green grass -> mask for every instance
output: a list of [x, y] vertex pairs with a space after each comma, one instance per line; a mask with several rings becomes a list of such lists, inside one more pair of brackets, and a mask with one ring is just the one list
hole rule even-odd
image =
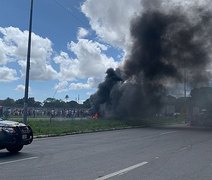
[[58, 135], [70, 133], [74, 133], [85, 132], [96, 131], [104, 129], [118, 128], [122, 127], [126, 127], [129, 126], [125, 123], [120, 121], [110, 120], [67, 120], [57, 121], [53, 120], [52, 122], [44, 120], [29, 120], [29, 124], [33, 130], [35, 136], [36, 135], [47, 135], [51, 134]]
[[[118, 128], [133, 127], [137, 126], [144, 127], [151, 127], [168, 125], [173, 124], [178, 124], [184, 122], [183, 118], [181, 117], [161, 117], [159, 118], [137, 119], [134, 118], [127, 121], [123, 120], [121, 121], [110, 119], [104, 120], [106, 119], [100, 119], [96, 120], [90, 119], [85, 120], [61, 119], [54, 119], [50, 122], [50, 118], [29, 118], [29, 124], [33, 130], [33, 132], [35, 136], [42, 135], [60, 135], [70, 133], [75, 133], [90, 132], [109, 129]], [[19, 122], [23, 119], [19, 118], [14, 119], [12, 118], [11, 120], [19, 121]]]

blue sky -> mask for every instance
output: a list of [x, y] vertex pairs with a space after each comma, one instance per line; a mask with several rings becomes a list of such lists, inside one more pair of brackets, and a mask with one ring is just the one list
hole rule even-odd
[[[134, 13], [140, 11], [140, 8], [135, 7], [141, 2], [133, 0], [131, 4], [126, 0], [110, 1], [104, 0], [100, 1], [96, 0], [34, 0], [32, 35], [32, 41], [29, 97], [35, 97], [36, 100], [42, 101], [49, 97], [52, 97], [64, 100], [65, 95], [69, 96], [70, 100], [76, 100], [79, 95], [81, 103], [86, 100], [91, 94], [95, 92], [98, 85], [104, 78], [106, 70], [111, 67], [114, 68], [120, 66], [130, 46], [129, 25]], [[15, 99], [23, 98], [24, 94], [25, 72], [28, 35], [30, 0], [1, 0], [0, 13], [0, 100], [9, 97]], [[128, 9], [124, 14], [121, 7], [128, 7]]]
[[[87, 99], [90, 95], [96, 91], [98, 84], [104, 80], [106, 70], [111, 67], [114, 68], [121, 67], [126, 57], [129, 55], [132, 42], [130, 34], [130, 24], [131, 20], [142, 12], [141, 0], [41, 0], [34, 0], [34, 5], [32, 33], [32, 46], [30, 76], [30, 88], [29, 97], [33, 97], [37, 100], [42, 101], [49, 97], [52, 97], [63, 100], [67, 94], [70, 98], [69, 100], [75, 100], [79, 96], [81, 102]], [[30, 0], [1, 0], [0, 5], [0, 99], [5, 99], [8, 97], [15, 99], [23, 98], [24, 94], [25, 73], [28, 35]], [[164, 0], [166, 6], [165, 9], [170, 8], [169, 4], [178, 4], [180, 8], [187, 7], [189, 8], [197, 3], [206, 2], [208, 1], [194, 0], [195, 1], [187, 0], [183, 1], [179, 0]]]

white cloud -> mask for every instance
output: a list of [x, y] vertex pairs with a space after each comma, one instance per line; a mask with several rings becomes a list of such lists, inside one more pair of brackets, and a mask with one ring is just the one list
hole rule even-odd
[[4, 67], [0, 67], [0, 82], [8, 82], [13, 81], [19, 79], [17, 78], [17, 74], [16, 70], [3, 66]]
[[95, 78], [93, 77], [103, 78], [107, 69], [111, 67], [115, 69], [118, 65], [118, 61], [117, 63], [112, 57], [105, 56], [104, 51], [108, 49], [107, 48], [106, 46], [97, 42], [85, 39], [78, 39], [80, 40], [76, 43], [74, 42], [68, 43], [68, 49], [72, 51], [76, 56], [78, 58], [74, 59], [70, 58], [68, 54], [64, 52], [61, 52], [58, 56], [54, 58], [55, 63], [59, 64], [60, 65], [60, 69], [59, 78], [61, 81], [63, 80], [67, 81], [79, 79], [85, 79], [91, 77]]
[[70, 57], [69, 57], [68, 53], [64, 52], [61, 52], [58, 56], [54, 57], [54, 60], [56, 64], [59, 64], [60, 68], [59, 77], [60, 81], [69, 81], [73, 80], [77, 77], [78, 77], [79, 70], [78, 63], [79, 65], [79, 61], [77, 59], [73, 59]]
[[68, 91], [68, 82], [66, 81], [63, 81], [59, 82], [59, 83], [55, 85], [54, 89], [56, 90], [54, 91], [61, 93], [59, 92], [64, 92]]
[[8, 60], [6, 54], [6, 50], [7, 52], [6, 47], [2, 39], [0, 39], [0, 65], [3, 64], [1, 65], [6, 64], [7, 64]]
[[84, 77], [103, 77], [106, 70], [111, 67], [115, 69], [118, 65], [118, 61], [117, 63], [112, 57], [105, 56], [107, 55], [103, 52], [108, 49], [107, 48], [106, 46], [97, 42], [85, 39], [81, 39], [76, 43], [72, 42], [68, 44], [68, 48], [73, 52], [74, 52], [77, 57], [79, 64], [79, 76]]
[[80, 27], [78, 31], [78, 36], [77, 34], [78, 38], [78, 39], [86, 37], [89, 33], [87, 30], [81, 27]]
[[102, 79], [95, 78], [91, 77], [92, 78], [88, 78], [87, 83], [71, 83], [69, 87], [71, 90], [84, 89], [89, 89], [96, 88], [98, 85], [102, 80]]
[[[97, 87], [98, 83], [102, 81], [105, 75], [106, 70], [111, 67], [114, 68], [118, 67], [119, 63], [114, 60], [113, 58], [106, 55], [108, 48], [106, 45], [92, 40], [82, 39], [90, 33], [85, 28], [79, 28], [78, 33], [78, 41], [76, 42], [71, 41], [67, 47], [77, 58], [73, 58], [66, 52], [60, 52], [60, 54], [54, 57], [53, 56], [52, 42], [48, 38], [44, 38], [33, 33], [32, 34], [31, 64], [30, 71], [30, 78], [36, 80], [43, 80], [56, 79], [60, 81], [54, 88], [61, 92], [67, 90], [67, 82], [69, 85], [68, 89], [73, 88], [93, 88]], [[119, 0], [115, 1], [109, 0], [102, 0], [101, 2], [97, 0], [87, 0], [82, 6], [82, 10], [90, 20], [91, 27], [95, 30], [98, 36], [106, 42], [123, 49], [129, 47], [130, 41], [129, 29], [130, 21], [134, 15], [140, 11], [140, 3], [136, 0], [129, 1], [125, 0]], [[11, 61], [16, 61], [21, 69], [21, 75], [24, 76], [26, 67], [26, 59], [28, 35], [28, 31], [22, 31], [18, 28], [11, 27], [5, 28], [0, 28], [0, 32], [3, 36], [0, 40], [0, 64], [6, 64]], [[59, 66], [59, 73], [53, 68], [52, 63], [56, 63], [56, 66]], [[82, 84], [79, 80], [87, 81], [87, 83]], [[96, 81], [92, 83], [90, 82], [92, 79]], [[55, 61], [51, 62], [51, 57]], [[71, 85], [69, 81], [73, 81]]]
[[[17, 85], [18, 86], [14, 89], [17, 91], [24, 92], [25, 90], [25, 85], [21, 84]], [[31, 95], [32, 90], [31, 92], [31, 87], [29, 87], [29, 92]]]
[[19, 91], [24, 92], [25, 90], [25, 86], [21, 84], [20, 85], [16, 85], [18, 86], [14, 89], [17, 91]]
[[[70, 90], [74, 90], [89, 89], [94, 89], [92, 90], [96, 89], [99, 83], [103, 81], [102, 80], [101, 78], [97, 78], [92, 77], [88, 78], [86, 83], [79, 82], [82, 80], [79, 80], [76, 82], [61, 81], [57, 84], [54, 87], [55, 92], [59, 93], [66, 92]], [[91, 94], [90, 92], [89, 97]]]
[[[78, 42], [70, 42], [67, 46], [68, 50], [75, 54], [76, 58], [74, 59], [66, 52], [62, 52], [58, 55], [54, 57], [53, 56], [52, 42], [47, 38], [43, 38], [33, 33], [32, 34], [31, 62], [30, 69], [30, 80], [49, 80], [54, 79], [59, 80], [59, 83], [54, 87], [58, 92], [67, 91], [68, 81], [72, 81], [71, 88], [79, 88], [83, 86], [82, 88], [96, 87], [97, 83], [94, 85], [89, 81], [98, 79], [98, 83], [104, 78], [106, 70], [111, 67], [114, 68], [118, 67], [119, 63], [115, 61], [112, 57], [108, 57], [105, 53], [108, 47], [105, 45], [98, 42], [81, 38], [88, 34], [87, 30], [83, 28], [79, 28], [78, 37]], [[0, 38], [0, 64], [5, 65], [12, 61], [19, 65], [20, 72], [23, 78], [25, 74], [26, 68], [27, 41], [28, 43], [28, 31], [21, 31], [19, 28], [11, 27], [4, 28], [0, 27], [0, 34], [2, 34], [2, 38]], [[5, 76], [1, 76], [2, 81], [9, 81], [17, 79], [17, 71], [7, 68], [7, 72], [9, 72], [6, 77], [6, 72], [4, 71]], [[53, 68], [52, 63], [56, 63], [56, 66], [59, 66], [59, 73]], [[88, 82], [81, 85], [78, 80], [88, 80]], [[79, 84], [74, 84], [73, 81], [77, 81]], [[55, 61], [50, 61], [52, 57]]]
[[79, 83], [71, 83], [70, 85], [70, 89], [73, 90], [86, 89], [90, 89], [91, 88], [89, 84]]
[[130, 22], [133, 17], [140, 13], [141, 9], [142, 9], [140, 0], [105, 0], [98, 1], [100, 0], [86, 0], [82, 6], [81, 7], [82, 11], [89, 19], [91, 27], [101, 39], [114, 46], [125, 50], [129, 48], [131, 44], [130, 29]]
[[[118, 68], [119, 63], [115, 61], [112, 57], [108, 57], [105, 53], [107, 46], [98, 42], [86, 39], [78, 39], [78, 43], [72, 42], [68, 43], [68, 49], [77, 56], [75, 59], [71, 58], [66, 52], [62, 52], [54, 58], [55, 63], [60, 66], [59, 77], [60, 82], [54, 87], [60, 89], [60, 92], [71, 90], [84, 89], [89, 89], [96, 88], [100, 82], [104, 79], [105, 73], [108, 68]], [[67, 84], [70, 80], [71, 82], [67, 88]], [[81, 82], [87, 80], [86, 84]]]
[[144, 9], [144, 5], [149, 8], [156, 8], [160, 7], [163, 12], [176, 11], [181, 11], [188, 15], [187, 16], [191, 18], [191, 22], [198, 21], [198, 14], [193, 12], [199, 10], [202, 8], [207, 9], [210, 13], [212, 9], [212, 1], [210, 0], [159, 0], [161, 1], [153, 0], [149, 1], [149, 0], [92, 0], [87, 0], [82, 4], [81, 9], [88, 19], [92, 29], [96, 32], [97, 36], [104, 41], [116, 47], [121, 48], [125, 52], [125, 56], [129, 54], [130, 48], [132, 44], [132, 40], [130, 34], [130, 24], [132, 19], [141, 13]]
[[[10, 61], [17, 61], [18, 63], [21, 67], [21, 74], [23, 75], [25, 74], [26, 64], [26, 60], [28, 36], [28, 31], [21, 31], [19, 28], [11, 27], [4, 28], [0, 27], [0, 33], [3, 34], [3, 38], [0, 38], [0, 45], [1, 49], [5, 49], [3, 54], [0, 50], [0, 57], [3, 57], [0, 63], [5, 64]], [[53, 68], [50, 63], [50, 58], [53, 52], [52, 47], [52, 42], [47, 38], [43, 38], [33, 33], [32, 34], [32, 41], [31, 56], [30, 77], [31, 79], [42, 80], [56, 79], [57, 77], [57, 73]]]
[[162, 3], [162, 7], [170, 9], [176, 9], [176, 7], [186, 11], [186, 13], [191, 13], [189, 12], [193, 10], [191, 9], [201, 8], [208, 9], [208, 10], [212, 8], [212, 4], [211, 0], [183, 0], [185, 1], [177, 0], [163, 0]]

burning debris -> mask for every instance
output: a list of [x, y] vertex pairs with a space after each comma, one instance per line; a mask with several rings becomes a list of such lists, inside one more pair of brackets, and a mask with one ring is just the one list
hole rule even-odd
[[194, 8], [192, 11], [196, 18], [191, 18], [191, 11], [189, 15], [184, 11], [176, 10], [165, 10], [160, 3], [156, 3], [153, 1], [143, 1], [144, 9], [140, 16], [133, 19], [131, 27], [131, 35], [133, 40], [133, 44], [130, 55], [125, 61], [124, 66], [116, 70], [108, 69], [105, 81], [99, 85], [98, 90], [95, 94], [90, 97], [91, 102], [95, 108], [102, 116], [113, 117], [128, 118], [154, 116], [161, 111], [162, 104], [162, 100], [168, 93], [167, 85], [175, 83], [183, 83], [185, 72], [189, 80], [188, 82], [190, 87], [198, 87], [203, 85], [207, 85], [209, 78], [209, 74], [206, 69], [210, 62], [210, 55], [212, 47], [212, 41], [211, 37], [212, 29], [212, 14], [207, 10], [203, 8]]

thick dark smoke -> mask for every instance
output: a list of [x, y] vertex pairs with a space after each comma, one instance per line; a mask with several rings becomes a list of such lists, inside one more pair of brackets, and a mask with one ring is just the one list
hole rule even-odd
[[133, 40], [133, 44], [130, 56], [126, 59], [123, 67], [116, 70], [108, 69], [105, 81], [99, 85], [98, 90], [90, 99], [96, 111], [100, 112], [101, 115], [111, 117], [119, 117], [124, 118], [139, 117], [154, 116], [159, 112], [162, 105], [162, 99], [167, 93], [167, 86], [171, 83], [183, 83], [184, 79], [185, 73], [190, 87], [198, 87], [203, 85], [207, 85], [209, 78], [209, 74], [207, 68], [210, 62], [212, 26], [212, 17], [210, 13], [202, 8], [197, 8], [193, 11], [197, 14], [198, 19], [194, 21], [185, 13], [173, 10], [164, 12], [159, 3], [155, 4], [154, 1], [143, 1], [144, 10], [140, 16], [135, 18], [132, 22], [131, 29], [131, 35]]

